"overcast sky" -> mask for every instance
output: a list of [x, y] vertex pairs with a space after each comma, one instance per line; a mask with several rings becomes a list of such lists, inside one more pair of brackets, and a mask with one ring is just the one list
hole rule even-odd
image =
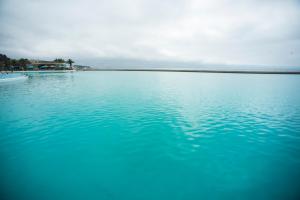
[[159, 61], [238, 64], [267, 65], [284, 65], [289, 66], [300, 65], [300, 0], [159, 0], [0, 0], [0, 53], [4, 53], [11, 57], [20, 57], [52, 59], [56, 57], [71, 58], [78, 62], [102, 60], [114, 60], [131, 59]]

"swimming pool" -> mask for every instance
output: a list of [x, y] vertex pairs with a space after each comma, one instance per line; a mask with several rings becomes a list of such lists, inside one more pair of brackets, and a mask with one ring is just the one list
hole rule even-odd
[[213, 74], [201, 73], [145, 72], [102, 72], [83, 72], [60, 74], [33, 74], [22, 84], [12, 84], [0, 85], [0, 153], [2, 157], [1, 174], [2, 193], [11, 199], [127, 199], [133, 200], [164, 199], [265, 199], [298, 199], [300, 182], [300, 75]]

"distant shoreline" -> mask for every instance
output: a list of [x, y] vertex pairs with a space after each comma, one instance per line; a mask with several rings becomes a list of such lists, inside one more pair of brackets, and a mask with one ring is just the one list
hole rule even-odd
[[[219, 73], [238, 74], [281, 74], [300, 75], [300, 71], [279, 71], [255, 70], [216, 70], [196, 69], [162, 69], [164, 68], [158, 69], [132, 69], [124, 68], [126, 69], [114, 68], [104, 68], [100, 69], [94, 68], [93, 69], [85, 70], [48, 70], [28, 71], [14, 71], [12, 72], [23, 73], [65, 73], [69, 72], [88, 71], [132, 71], [159, 72], [180, 72], [201, 73]], [[7, 72], [10, 73], [13, 73], [10, 71], [1, 71], [5, 73]]]
[[98, 69], [86, 70], [89, 71], [136, 71], [163, 72], [184, 72], [203, 73], [225, 73], [244, 74], [293, 74], [300, 75], [300, 71], [266, 71], [248, 70], [213, 70], [195, 69], [118, 69], [107, 68], [103, 69]]

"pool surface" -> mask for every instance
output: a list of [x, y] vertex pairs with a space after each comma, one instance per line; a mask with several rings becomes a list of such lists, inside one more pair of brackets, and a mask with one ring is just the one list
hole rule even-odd
[[214, 199], [237, 200], [273, 200], [282, 199], [287, 200], [300, 199], [300, 75], [213, 74], [202, 73], [152, 72], [102, 72], [84, 72], [53, 74], [31, 74], [23, 83], [0, 84], [0, 182], [2, 199], [59, 200], [95, 199], [104, 200], [168, 200], [209, 200]]

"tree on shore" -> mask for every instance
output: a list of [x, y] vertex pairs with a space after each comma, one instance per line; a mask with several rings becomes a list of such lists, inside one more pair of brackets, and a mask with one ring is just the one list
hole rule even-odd
[[11, 59], [9, 59], [5, 61], [5, 69], [6, 71], [10, 70], [11, 64]]
[[67, 62], [70, 66], [70, 68], [72, 68], [72, 64], [75, 62], [71, 59], [68, 59]]
[[27, 70], [27, 65], [31, 63], [30, 62], [28, 59], [22, 58], [18, 60], [18, 62], [22, 70]]
[[12, 71], [15, 69], [13, 68], [19, 65], [19, 64], [18, 60], [14, 59], [11, 59], [11, 63], [10, 70]]
[[0, 54], [0, 71], [7, 70], [8, 70], [10, 63], [10, 58], [3, 54]]
[[11, 59], [11, 64], [13, 67], [18, 66], [18, 60], [14, 59]]
[[65, 60], [61, 58], [57, 58], [53, 61], [55, 62], [60, 63], [65, 63]]

